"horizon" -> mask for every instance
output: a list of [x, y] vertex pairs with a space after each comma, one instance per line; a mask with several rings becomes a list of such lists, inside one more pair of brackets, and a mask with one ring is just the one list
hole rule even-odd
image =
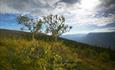
[[0, 0], [0, 70], [115, 70], [115, 0]]

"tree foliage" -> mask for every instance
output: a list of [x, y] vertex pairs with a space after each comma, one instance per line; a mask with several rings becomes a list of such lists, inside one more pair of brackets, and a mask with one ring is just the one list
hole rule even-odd
[[21, 30], [25, 30], [26, 29], [30, 31], [31, 33], [32, 31], [32, 37], [34, 40], [34, 36], [38, 31], [39, 33], [42, 26], [42, 22], [40, 18], [40, 20], [34, 20], [34, 19], [27, 16], [28, 15], [22, 15], [24, 16], [20, 15], [17, 17], [17, 21], [18, 23], [23, 25], [23, 28], [22, 26]]
[[24, 27], [22, 27], [22, 29], [23, 31], [25, 27], [31, 32], [33, 33], [33, 37], [34, 39], [34, 35], [36, 32], [40, 32], [40, 29], [42, 29], [41, 26], [42, 28], [42, 23], [44, 23], [46, 27], [45, 28], [46, 30], [45, 31], [46, 33], [50, 33], [54, 39], [58, 39], [56, 38], [58, 37], [64, 33], [69, 31], [72, 27], [65, 24], [64, 25], [65, 20], [64, 16], [54, 15], [50, 15], [42, 17], [42, 19], [39, 19], [39, 20], [35, 22], [35, 21], [36, 20], [32, 19], [26, 15], [21, 16], [21, 15], [17, 17], [17, 19], [18, 23], [24, 25]]
[[51, 33], [51, 35], [55, 38], [56, 38], [58, 37], [64, 33], [69, 31], [72, 27], [65, 24], [64, 25], [65, 20], [64, 16], [54, 15], [50, 15], [43, 17], [43, 20], [46, 26], [46, 33]]

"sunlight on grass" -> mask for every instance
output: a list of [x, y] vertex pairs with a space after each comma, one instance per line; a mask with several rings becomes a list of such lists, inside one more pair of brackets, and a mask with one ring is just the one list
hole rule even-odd
[[110, 50], [101, 48], [97, 48], [91, 47], [88, 45], [83, 44], [75, 42], [64, 40], [54, 41], [50, 41], [50, 39], [46, 40], [44, 39], [46, 38], [40, 39], [38, 39], [32, 40], [20, 37], [4, 37], [4, 35], [2, 36], [0, 36], [0, 70], [115, 70], [115, 61], [114, 57], [115, 55], [115, 51]]

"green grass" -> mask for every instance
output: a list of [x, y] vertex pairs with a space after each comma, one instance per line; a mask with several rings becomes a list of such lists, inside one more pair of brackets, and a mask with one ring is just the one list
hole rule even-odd
[[78, 43], [80, 42], [75, 42], [70, 40], [62, 39], [61, 38], [57, 41], [53, 41], [51, 37], [43, 34], [40, 34], [36, 35], [36, 40], [31, 40], [31, 33], [24, 32], [18, 31], [13, 31], [0, 29], [0, 70], [115, 70], [115, 51], [113, 50], [102, 48], [91, 46], [86, 44]]

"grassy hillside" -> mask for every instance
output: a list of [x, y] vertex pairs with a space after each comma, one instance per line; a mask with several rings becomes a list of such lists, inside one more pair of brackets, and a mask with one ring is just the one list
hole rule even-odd
[[0, 29], [0, 70], [115, 70], [115, 51], [108, 49], [101, 48], [97, 47], [91, 46], [77, 42], [71, 41], [72, 40], [61, 39], [61, 38], [57, 41], [53, 41], [51, 37], [44, 34], [37, 34], [36, 36], [36, 40], [31, 40], [31, 33], [18, 31], [14, 31], [8, 30]]

